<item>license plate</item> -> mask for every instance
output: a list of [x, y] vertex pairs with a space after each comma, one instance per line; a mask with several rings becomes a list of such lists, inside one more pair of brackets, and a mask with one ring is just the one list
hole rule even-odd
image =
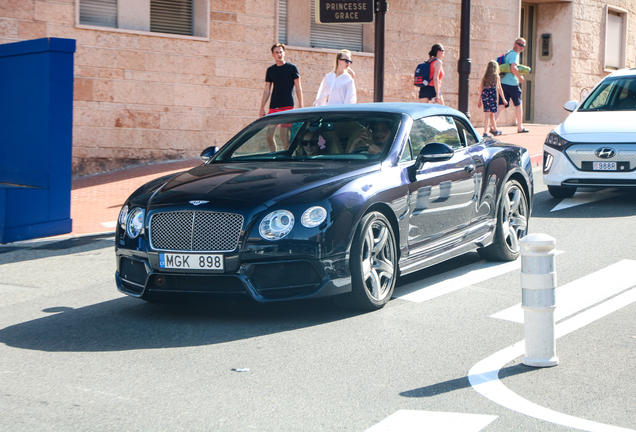
[[160, 253], [159, 256], [159, 262], [160, 268], [173, 269], [198, 270], [224, 270], [224, 264], [223, 255], [199, 254], [182, 254]]
[[617, 170], [617, 166], [616, 162], [593, 162], [593, 170], [598, 171], [615, 171]]

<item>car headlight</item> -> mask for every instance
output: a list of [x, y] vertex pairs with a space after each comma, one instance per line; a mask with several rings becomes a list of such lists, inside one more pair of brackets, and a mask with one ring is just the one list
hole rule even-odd
[[322, 207], [318, 206], [314, 206], [306, 210], [303, 214], [301, 220], [302, 225], [308, 228], [312, 228], [317, 226], [321, 224], [325, 220], [327, 215], [327, 211]]
[[130, 213], [127, 219], [127, 226], [126, 231], [129, 237], [133, 239], [139, 236], [143, 230], [144, 224], [144, 211], [140, 208], [134, 208]]
[[119, 213], [118, 222], [121, 228], [121, 229], [125, 230], [126, 228], [126, 222], [128, 214], [128, 209], [129, 211], [128, 205], [124, 205]]
[[267, 240], [278, 240], [283, 238], [291, 232], [295, 221], [293, 214], [286, 210], [277, 210], [267, 215], [261, 222], [259, 228], [259, 232], [262, 237]]
[[562, 149], [570, 143], [553, 131], [551, 131], [546, 138], [545, 143], [545, 145], [561, 150]]

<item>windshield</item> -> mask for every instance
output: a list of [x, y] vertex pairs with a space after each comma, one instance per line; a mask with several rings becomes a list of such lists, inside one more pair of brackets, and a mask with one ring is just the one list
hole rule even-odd
[[578, 111], [631, 111], [636, 110], [636, 76], [630, 76], [612, 79], [608, 79], [601, 83], [585, 101]]
[[214, 162], [272, 160], [314, 161], [320, 159], [355, 161], [380, 160], [387, 154], [392, 145], [400, 123], [400, 116], [394, 114], [362, 113], [340, 113], [336, 114], [314, 113], [295, 114], [291, 113], [279, 116], [267, 116], [251, 125], [221, 150], [213, 160]]

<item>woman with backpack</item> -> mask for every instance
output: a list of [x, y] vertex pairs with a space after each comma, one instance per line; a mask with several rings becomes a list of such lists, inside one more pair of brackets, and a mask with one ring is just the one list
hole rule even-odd
[[429, 84], [423, 87], [420, 87], [419, 96], [419, 101], [425, 103], [436, 103], [444, 105], [444, 101], [441, 92], [442, 79], [444, 74], [442, 59], [444, 56], [444, 47], [440, 44], [434, 44], [429, 54], [429, 60], [427, 61], [430, 70], [429, 77]]

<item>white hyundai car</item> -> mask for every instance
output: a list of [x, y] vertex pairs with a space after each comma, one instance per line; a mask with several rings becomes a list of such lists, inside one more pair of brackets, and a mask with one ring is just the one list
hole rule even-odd
[[563, 105], [565, 109], [572, 112], [565, 121], [552, 130], [547, 137], [543, 147], [544, 151], [543, 176], [550, 194], [557, 198], [568, 198], [574, 195], [578, 187], [636, 187], [636, 68], [616, 71], [601, 80], [581, 102], [570, 101]]

